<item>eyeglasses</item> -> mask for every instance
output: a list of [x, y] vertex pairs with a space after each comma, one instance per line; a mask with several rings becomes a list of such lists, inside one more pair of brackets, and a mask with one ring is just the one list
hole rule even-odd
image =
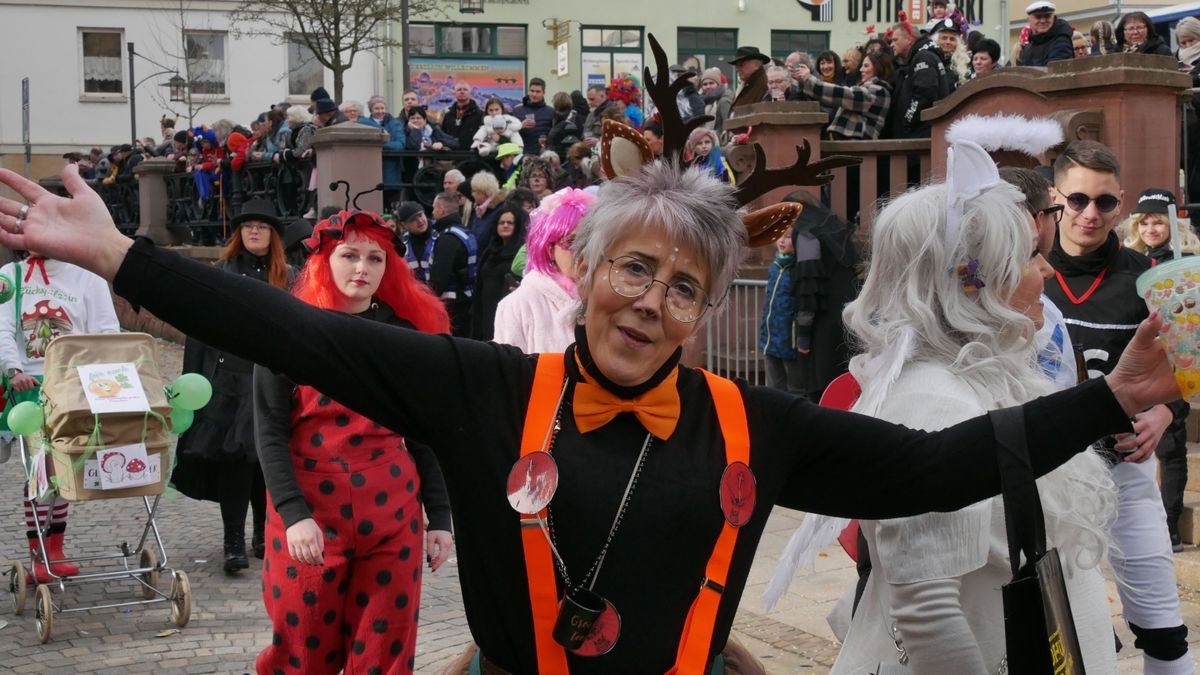
[[1104, 194], [1094, 199], [1088, 195], [1078, 192], [1066, 195], [1056, 188], [1056, 192], [1061, 196], [1065, 198], [1072, 211], [1081, 212], [1087, 209], [1089, 205], [1094, 201], [1098, 211], [1102, 213], [1109, 213], [1115, 210], [1120, 204], [1120, 198], [1109, 194]]
[[1034, 214], [1035, 219], [1039, 216], [1044, 215], [1053, 218], [1053, 222], [1057, 225], [1061, 223], [1063, 215], [1065, 209], [1064, 205], [1056, 204], [1049, 207], [1039, 210]]
[[696, 282], [681, 280], [668, 284], [654, 278], [656, 270], [649, 264], [633, 256], [623, 256], [616, 259], [608, 259], [610, 266], [607, 276], [610, 286], [616, 294], [629, 298], [636, 298], [646, 294], [655, 283], [662, 284], [666, 289], [664, 304], [668, 313], [676, 320], [682, 323], [691, 323], [697, 321], [710, 305], [706, 293]]
[[272, 229], [270, 225], [263, 223], [259, 223], [253, 222], [251, 223], [244, 223], [242, 226], [243, 229], [255, 231], [263, 230], [267, 230]]

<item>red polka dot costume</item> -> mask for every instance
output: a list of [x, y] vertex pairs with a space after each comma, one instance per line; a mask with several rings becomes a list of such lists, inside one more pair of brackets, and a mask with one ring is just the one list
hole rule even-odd
[[292, 409], [290, 446], [297, 481], [325, 538], [324, 566], [302, 564], [289, 556], [285, 526], [273, 503], [267, 515], [263, 598], [274, 628], [272, 644], [260, 653], [256, 665], [259, 673], [406, 673], [412, 673], [420, 596], [423, 531], [424, 527], [418, 470], [402, 438], [307, 387], [296, 388]]

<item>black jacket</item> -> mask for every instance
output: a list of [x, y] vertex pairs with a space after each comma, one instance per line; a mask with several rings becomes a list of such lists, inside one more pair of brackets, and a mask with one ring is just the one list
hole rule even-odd
[[930, 123], [921, 121], [921, 113], [950, 93], [949, 74], [942, 60], [941, 51], [928, 37], [920, 37], [912, 47], [908, 61], [897, 70], [895, 94], [889, 114], [885, 137], [892, 138], [910, 138], [929, 137], [931, 130]]
[[530, 102], [526, 95], [522, 104], [514, 108], [512, 114], [523, 123], [527, 115], [534, 115], [534, 126], [530, 128], [521, 128], [520, 133], [523, 140], [525, 154], [540, 154], [541, 150], [538, 140], [541, 136], [548, 136], [555, 122], [555, 111], [543, 101], [536, 104]]
[[1145, 54], [1152, 54], [1169, 56], [1173, 55], [1169, 45], [1158, 35], [1154, 35], [1143, 42], [1134, 51], [1134, 53]]
[[[1105, 244], [1092, 253], [1081, 256], [1071, 256], [1066, 253], [1057, 239], [1048, 260], [1063, 279], [1050, 279], [1045, 285], [1045, 293], [1063, 313], [1074, 348], [1083, 351], [1088, 377], [1097, 377], [1110, 372], [1141, 321], [1149, 315], [1147, 307], [1136, 292], [1136, 278], [1151, 266], [1151, 260], [1140, 253], [1121, 246], [1116, 235], [1111, 232]], [[1089, 296], [1088, 291], [1101, 273], [1106, 276]], [[1075, 299], [1068, 298], [1067, 289]]]
[[581, 141], [583, 136], [576, 110], [571, 110], [566, 116], [557, 115], [554, 123], [547, 136], [547, 143], [549, 148], [557, 153], [563, 163], [567, 163], [567, 154], [571, 146]]
[[455, 138], [457, 143], [456, 149], [466, 149], [470, 148], [475, 134], [483, 122], [484, 115], [474, 100], [470, 100], [460, 118], [457, 103], [447, 108], [443, 113], [441, 128], [447, 134]]
[[1066, 21], [1057, 17], [1048, 32], [1039, 34], [1031, 34], [1029, 43], [1022, 49], [1018, 65], [1025, 66], [1035, 66], [1042, 67], [1053, 61], [1070, 59], [1074, 57], [1072, 41], [1073, 29]]

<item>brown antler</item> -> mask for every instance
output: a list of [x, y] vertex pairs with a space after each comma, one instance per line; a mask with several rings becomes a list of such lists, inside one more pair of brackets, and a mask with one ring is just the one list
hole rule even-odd
[[789, 167], [778, 169], [767, 169], [765, 152], [760, 144], [754, 143], [755, 159], [754, 168], [748, 176], [740, 179], [736, 191], [736, 197], [741, 205], [747, 205], [755, 199], [779, 187], [798, 185], [807, 185], [812, 186], [823, 185], [833, 180], [833, 175], [827, 172], [832, 169], [857, 165], [861, 163], [861, 158], [838, 155], [828, 157], [812, 164], [808, 163], [812, 150], [806, 139], [801, 146], [797, 146], [797, 161]]
[[689, 84], [696, 73], [686, 72], [680, 75], [674, 83], [670, 83], [670, 70], [666, 55], [653, 34], [647, 34], [658, 72], [657, 78], [652, 76], [649, 66], [644, 67], [644, 77], [645, 89], [658, 110], [662, 122], [663, 134], [663, 156], [667, 158], [682, 158], [685, 144], [691, 131], [714, 119], [711, 115], [699, 114], [693, 115], [687, 122], [683, 121], [678, 107], [677, 94]]

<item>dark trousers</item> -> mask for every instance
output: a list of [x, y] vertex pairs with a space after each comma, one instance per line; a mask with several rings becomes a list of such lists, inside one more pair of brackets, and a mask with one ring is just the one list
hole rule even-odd
[[223, 527], [227, 540], [230, 534], [244, 537], [245, 521], [248, 509], [252, 506], [254, 532], [261, 532], [266, 514], [265, 503], [266, 495], [265, 484], [260, 466], [254, 463], [237, 466], [237, 470], [231, 471], [220, 484], [219, 501]]
[[1177, 543], [1179, 539], [1178, 523], [1183, 507], [1183, 495], [1187, 481], [1186, 412], [1168, 427], [1155, 451], [1160, 464], [1161, 492], [1168, 528], [1172, 543]]
[[792, 360], [766, 355], [766, 382], [768, 387], [778, 389], [798, 396], [807, 397], [807, 368], [805, 368], [807, 356], [801, 355], [799, 359]]

